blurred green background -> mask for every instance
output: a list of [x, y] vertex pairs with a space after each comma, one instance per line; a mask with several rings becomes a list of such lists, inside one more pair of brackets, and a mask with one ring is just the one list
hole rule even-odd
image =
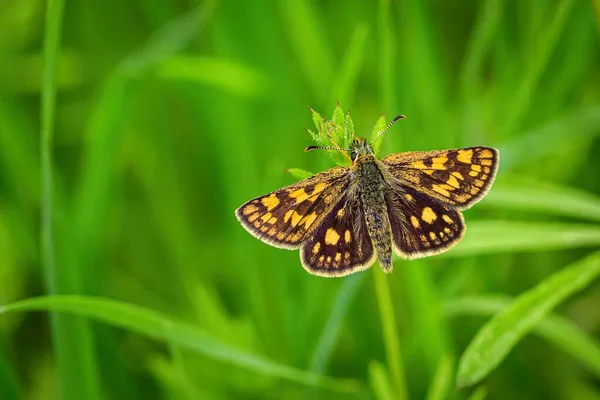
[[[331, 1], [281, 0], [192, 2], [163, 0], [80, 2], [66, 0], [61, 21], [62, 2], [40, 0], [5, 0], [0, 3], [0, 306], [42, 295], [78, 294], [82, 297], [50, 297], [24, 307], [45, 312], [11, 313], [0, 307], [0, 399], [304, 399], [308, 398], [417, 399], [600, 399], [600, 286], [588, 276], [585, 289], [555, 301], [555, 315], [531, 322], [531, 330], [484, 380], [456, 391], [455, 377], [459, 361], [480, 328], [515, 296], [526, 292], [573, 262], [594, 263], [585, 257], [600, 246], [600, 3], [596, 1]], [[396, 259], [393, 273], [385, 276], [378, 267], [346, 278], [326, 279], [308, 275], [300, 265], [298, 253], [271, 248], [245, 233], [234, 217], [234, 209], [247, 200], [295, 181], [286, 168], [320, 171], [334, 165], [325, 152], [303, 153], [311, 138], [303, 130], [313, 126], [308, 104], [329, 119], [337, 101], [352, 113], [358, 135], [369, 136], [380, 114], [408, 116], [384, 137], [381, 153], [485, 145], [501, 149], [500, 176], [486, 199], [465, 214], [468, 228], [464, 242], [445, 255], [409, 262]], [[52, 177], [44, 176], [39, 153], [52, 154]], [[52, 101], [52, 68], [56, 45], [56, 105]], [[518, 309], [508, 333], [529, 317]], [[48, 210], [54, 227], [40, 237]], [[52, 183], [51, 198], [40, 182]]]

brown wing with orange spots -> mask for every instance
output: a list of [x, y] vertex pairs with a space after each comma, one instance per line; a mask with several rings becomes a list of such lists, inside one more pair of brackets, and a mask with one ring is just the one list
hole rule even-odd
[[396, 253], [401, 257], [407, 259], [419, 258], [443, 252], [457, 244], [463, 236], [465, 231], [465, 225], [461, 212], [450, 206], [406, 186], [390, 187], [386, 193], [386, 197], [389, 219], [392, 230], [393, 242]]
[[262, 241], [275, 247], [289, 249], [297, 249], [306, 238], [330, 212], [341, 196], [347, 185], [347, 168], [337, 167], [322, 172], [306, 179], [281, 189], [248, 201], [236, 210], [236, 216], [242, 225], [248, 232]]
[[470, 148], [423, 152], [408, 152], [389, 155], [382, 160], [393, 177], [398, 179], [400, 183], [410, 186], [416, 190], [460, 209], [468, 208], [477, 202], [486, 194], [494, 180], [499, 162], [499, 153], [496, 149], [485, 147], [472, 147]]
[[301, 246], [300, 253], [302, 265], [309, 273], [320, 276], [331, 277], [345, 276], [354, 272], [369, 268], [375, 261], [375, 254], [371, 240], [367, 230], [359, 199], [343, 196], [317, 228]]

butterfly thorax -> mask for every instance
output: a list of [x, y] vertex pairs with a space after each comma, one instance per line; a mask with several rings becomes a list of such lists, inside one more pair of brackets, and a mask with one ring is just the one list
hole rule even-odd
[[363, 140], [353, 142], [352, 148], [354, 179], [355, 190], [360, 194], [361, 203], [368, 232], [371, 239], [381, 266], [384, 270], [388, 270], [392, 268], [392, 260], [391, 262], [392, 249], [391, 245], [392, 237], [386, 203], [385, 195], [388, 184], [382, 172], [383, 165], [377, 160], [368, 144]]

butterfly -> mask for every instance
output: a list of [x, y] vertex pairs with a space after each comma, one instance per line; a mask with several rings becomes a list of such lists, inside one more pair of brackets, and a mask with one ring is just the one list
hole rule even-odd
[[447, 150], [406, 152], [388, 155], [382, 159], [376, 158], [371, 146], [394, 123], [405, 116], [400, 115], [390, 122], [371, 143], [355, 136], [348, 150], [330, 146], [309, 146], [305, 150], [322, 149], [340, 151], [353, 162], [350, 167], [335, 167], [283, 188], [248, 201], [236, 210], [237, 219], [248, 232], [262, 241], [275, 247], [292, 250], [299, 249], [302, 266], [311, 274], [327, 277], [340, 277], [369, 268], [377, 260], [385, 272], [392, 271], [392, 252], [407, 260], [424, 257], [447, 251], [461, 240], [465, 232], [465, 225], [461, 210], [467, 209], [480, 200], [487, 193], [495, 178], [499, 162], [499, 151], [493, 148], [481, 146]]

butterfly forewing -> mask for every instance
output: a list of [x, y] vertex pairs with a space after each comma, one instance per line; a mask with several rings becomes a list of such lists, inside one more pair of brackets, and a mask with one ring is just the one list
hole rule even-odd
[[389, 219], [391, 224], [394, 247], [399, 256], [406, 259], [413, 259], [440, 253], [447, 250], [459, 242], [464, 234], [465, 227], [462, 215], [458, 210], [407, 186], [390, 187], [386, 195]]
[[495, 177], [499, 159], [498, 151], [492, 148], [484, 147], [472, 147], [461, 149], [421, 152], [408, 152], [389, 155], [382, 160], [393, 177], [421, 192], [429, 196], [460, 209], [466, 209], [481, 199], [489, 189]]
[[366, 226], [359, 200], [343, 196], [316, 229], [302, 245], [300, 251], [301, 261], [305, 269], [312, 274], [323, 276], [343, 276], [370, 267], [375, 259], [375, 253]]
[[254, 236], [273, 246], [288, 249], [297, 249], [302, 241], [319, 225], [339, 199], [347, 184], [346, 180], [347, 168], [337, 167], [325, 171], [306, 179], [281, 189], [248, 201], [236, 210], [236, 216], [246, 230]]

